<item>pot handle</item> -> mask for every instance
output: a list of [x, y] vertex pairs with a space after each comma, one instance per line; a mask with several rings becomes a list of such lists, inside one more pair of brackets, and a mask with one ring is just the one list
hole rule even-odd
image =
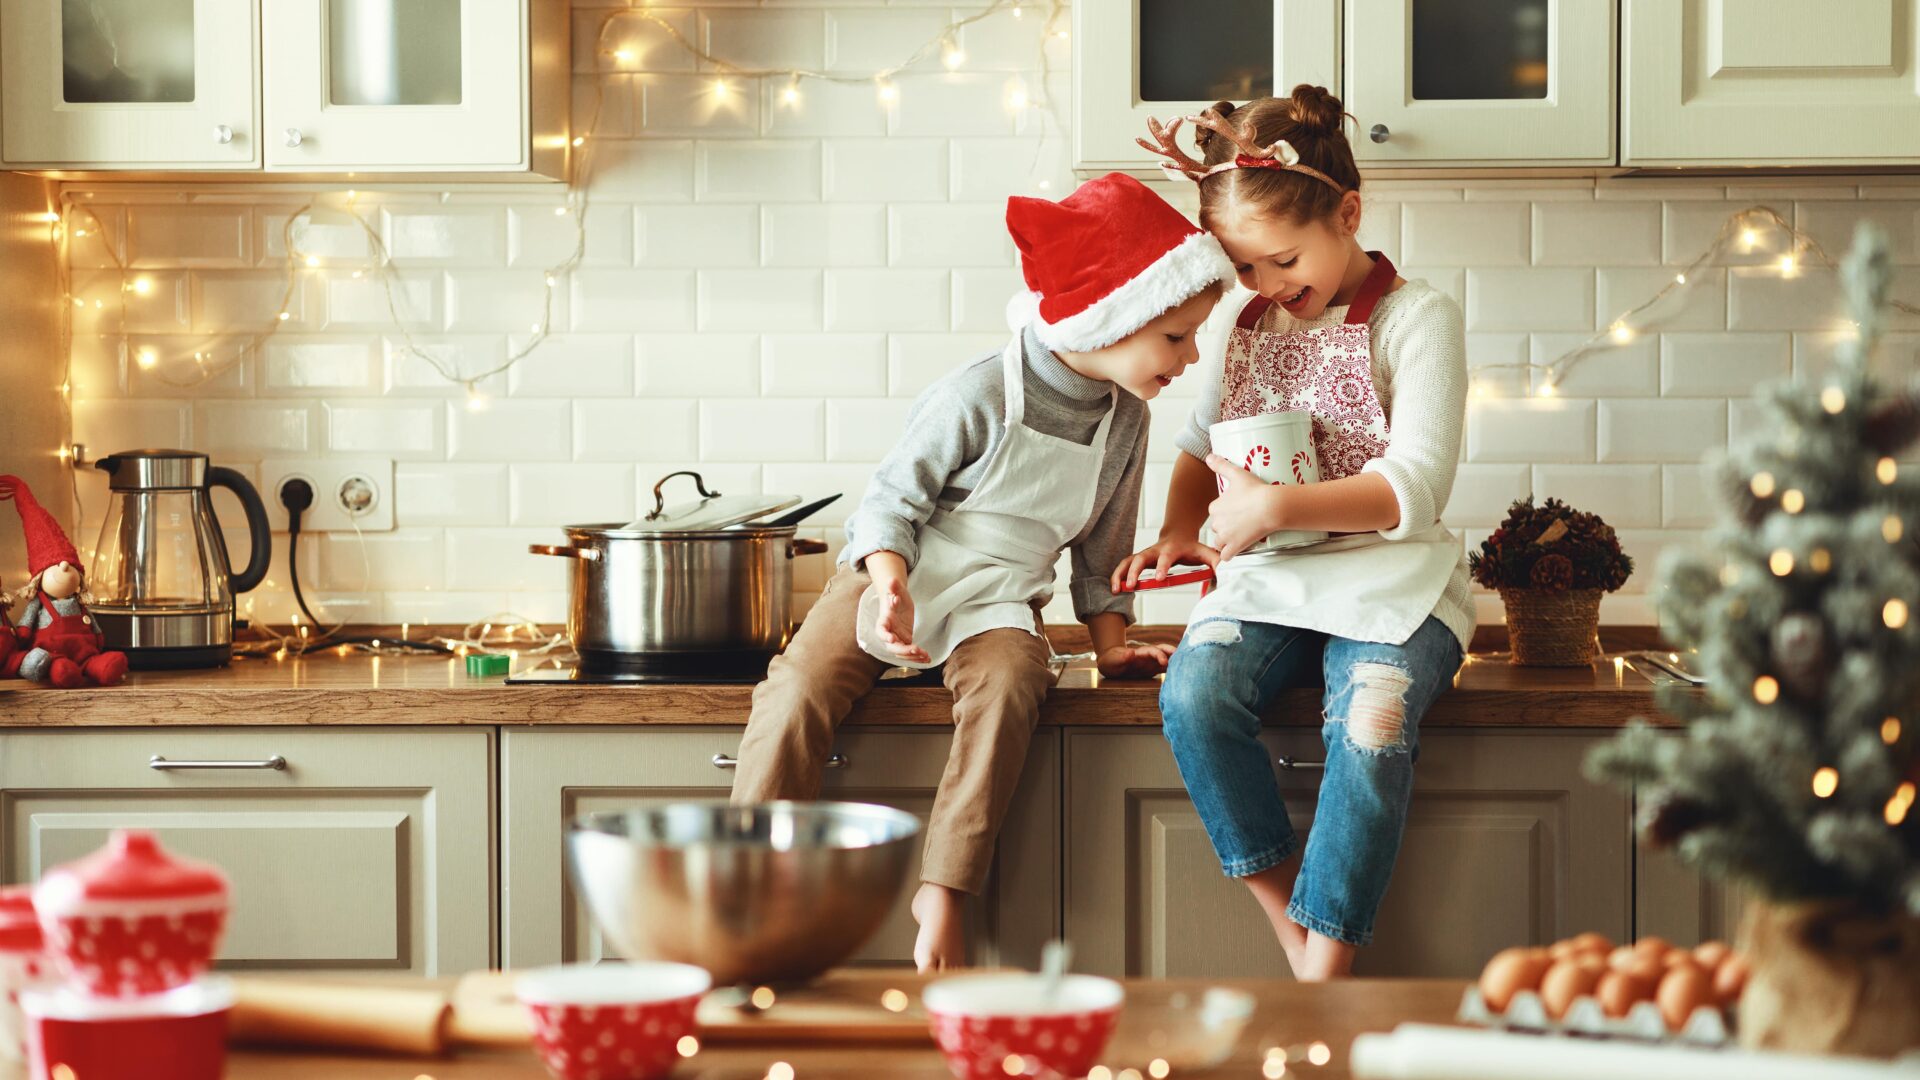
[[670, 473], [660, 479], [653, 490], [657, 504], [653, 512], [647, 514], [644, 520], [650, 521], [657, 520], [664, 512], [664, 498], [663, 489], [666, 482], [678, 476], [691, 476], [703, 500], [714, 498], [722, 494], [705, 488], [703, 479], [699, 473], [691, 470], [683, 470]]
[[528, 549], [531, 554], [556, 556], [596, 562], [600, 557], [600, 552], [596, 549], [565, 545], [529, 544]]
[[795, 538], [789, 542], [789, 557], [807, 555], [826, 554], [830, 549], [828, 543], [821, 540], [806, 538]]

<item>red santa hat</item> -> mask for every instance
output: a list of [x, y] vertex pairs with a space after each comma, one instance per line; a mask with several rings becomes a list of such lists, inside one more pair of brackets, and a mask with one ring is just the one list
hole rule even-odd
[[1061, 202], [1015, 196], [1008, 200], [1006, 223], [1019, 251], [1028, 292], [1014, 297], [1008, 308], [1008, 321], [1015, 331], [1032, 324], [1040, 341], [1051, 349], [1084, 352], [1112, 345], [1216, 282], [1232, 282], [1235, 270], [1217, 241], [1137, 180], [1118, 172], [1085, 183]]
[[80, 563], [78, 552], [49, 512], [36, 501], [26, 483], [14, 475], [0, 475], [0, 501], [13, 500], [21, 518], [27, 549], [29, 575], [36, 575], [63, 561], [77, 567]]

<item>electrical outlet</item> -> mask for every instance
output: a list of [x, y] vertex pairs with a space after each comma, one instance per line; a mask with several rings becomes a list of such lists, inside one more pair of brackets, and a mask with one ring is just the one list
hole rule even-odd
[[285, 483], [295, 478], [307, 481], [314, 489], [313, 505], [303, 515], [302, 532], [350, 532], [357, 526], [361, 532], [385, 532], [394, 529], [393, 498], [394, 484], [392, 460], [379, 458], [267, 459], [260, 464], [261, 493], [273, 530], [286, 531], [289, 525], [287, 512], [278, 495]]

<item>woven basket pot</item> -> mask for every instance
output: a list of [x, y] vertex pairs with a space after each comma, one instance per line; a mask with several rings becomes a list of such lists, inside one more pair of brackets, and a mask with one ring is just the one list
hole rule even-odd
[[1597, 639], [1598, 611], [1602, 590], [1594, 589], [1555, 591], [1525, 588], [1499, 590], [1506, 612], [1512, 664], [1524, 666], [1586, 666], [1591, 664], [1599, 653]]
[[1844, 902], [1773, 903], [1758, 899], [1748, 906], [1742, 925], [1739, 947], [1751, 966], [1750, 979], [1740, 1000], [1737, 1027], [1740, 1044], [1750, 1049], [1813, 1054], [1838, 1054], [1892, 1057], [1920, 1046], [1920, 918], [1903, 912], [1872, 912]]

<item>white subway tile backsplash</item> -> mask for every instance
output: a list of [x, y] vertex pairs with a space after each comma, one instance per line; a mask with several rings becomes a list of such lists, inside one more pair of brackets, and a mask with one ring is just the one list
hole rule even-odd
[[505, 525], [508, 517], [507, 465], [493, 464], [398, 463], [394, 472], [394, 503], [396, 527], [462, 525]]
[[696, 453], [697, 411], [694, 401], [683, 399], [649, 399], [641, 400], [586, 400], [573, 402], [573, 458], [578, 461], [615, 462], [641, 460], [692, 460]]
[[388, 206], [383, 209], [385, 240], [389, 253], [399, 264], [409, 266], [432, 265], [473, 267], [505, 264], [505, 216], [499, 209], [478, 207], [458, 208], [446, 206]]
[[1448, 266], [1523, 266], [1529, 262], [1529, 204], [1523, 202], [1503, 203], [1439, 203], [1411, 202], [1402, 208], [1402, 251], [1409, 264]]
[[72, 409], [73, 438], [76, 443], [88, 446], [96, 457], [119, 450], [141, 447], [186, 447], [192, 443], [192, 410], [186, 403], [162, 401], [97, 401], [75, 400]]
[[890, 264], [921, 267], [1013, 266], [1014, 247], [1004, 224], [1004, 204], [974, 204], [909, 204], [892, 207], [889, 214]]
[[207, 335], [265, 331], [274, 324], [284, 299], [289, 316], [283, 328], [307, 328], [317, 322], [310, 309], [308, 282], [298, 282], [289, 297], [285, 275], [267, 271], [197, 271], [191, 279], [192, 305], [191, 325], [194, 333]]
[[761, 390], [761, 338], [751, 334], [709, 333], [643, 334], [634, 339], [638, 358], [637, 392], [646, 398], [756, 396]]
[[[1750, 208], [1751, 203], [1684, 201], [1668, 201], [1663, 206], [1663, 261], [1676, 267], [1690, 265], [1723, 238], [1727, 241], [1712, 262], [1723, 265], [1757, 265], [1773, 262], [1778, 256], [1778, 236], [1756, 221], [1751, 227], [1756, 231], [1756, 241], [1751, 247], [1744, 243], [1742, 228], [1731, 220]], [[1782, 204], [1780, 210], [1790, 216], [1791, 204]]]
[[215, 402], [196, 404], [195, 447], [218, 454], [235, 454], [245, 452], [303, 453], [316, 448], [314, 415], [310, 406]]
[[638, 265], [672, 267], [749, 267], [759, 264], [759, 208], [749, 205], [711, 205], [707, 206], [643, 207], [636, 211]]
[[[1449, 499], [1441, 519], [1451, 528], [1496, 526], [1503, 520], [1511, 503], [1528, 495], [1532, 489], [1529, 465], [1516, 463], [1508, 464], [1465, 464], [1458, 467]], [[1166, 478], [1156, 489], [1163, 494], [1166, 489]], [[1157, 525], [1159, 520], [1157, 511], [1152, 524]]]
[[[1632, 397], [1655, 396], [1660, 393], [1659, 339], [1653, 335], [1639, 335], [1624, 343], [1605, 341], [1597, 351], [1585, 355], [1563, 369], [1554, 391], [1566, 397]], [[1551, 364], [1567, 356], [1589, 341], [1592, 332], [1559, 334], [1536, 334], [1531, 336], [1531, 357], [1534, 364]], [[1533, 373], [1534, 389], [1538, 391], [1544, 388], [1547, 373], [1537, 370]]]
[[952, 327], [956, 330], [972, 332], [1006, 332], [1008, 327], [1007, 308], [1010, 298], [1027, 288], [1019, 270], [1010, 267], [1003, 269], [955, 269], [952, 274]]
[[1477, 463], [1587, 462], [1595, 460], [1595, 402], [1559, 398], [1483, 399], [1469, 400], [1467, 414], [1467, 461]]
[[[1036, 155], [1032, 138], [1003, 138], [983, 137], [954, 139], [951, 144], [952, 178], [951, 198], [960, 202], [991, 202], [1001, 214], [1008, 196], [1056, 197], [1074, 188], [1074, 182], [1064, 155]], [[1369, 205], [1368, 215], [1376, 209]], [[1394, 240], [1397, 247], [1397, 225]]]
[[826, 329], [830, 331], [943, 331], [950, 326], [952, 274], [937, 270], [861, 269], [837, 269], [826, 271]]
[[828, 400], [826, 416], [826, 457], [828, 461], [878, 463], [900, 438], [911, 403], [902, 398]]
[[1469, 266], [1466, 273], [1466, 328], [1470, 331], [1569, 330], [1588, 329], [1594, 326], [1594, 272], [1584, 268], [1483, 268]]
[[[808, 81], [795, 85], [780, 79], [765, 79], [761, 88], [761, 106], [764, 134], [781, 138], [808, 138], [846, 136], [881, 136], [886, 134], [888, 119], [886, 111], [877, 106], [875, 86], [865, 82], [846, 84], [818, 81]], [[787, 100], [787, 92], [790, 88], [799, 95], [797, 100]]]
[[717, 141], [695, 143], [695, 193], [700, 200], [767, 203], [819, 201], [822, 184], [821, 145], [806, 140], [743, 140], [730, 142]]
[[565, 461], [571, 457], [572, 414], [565, 401], [513, 400], [485, 400], [477, 405], [473, 402], [447, 403], [448, 459], [456, 461], [509, 461], [516, 462]]
[[574, 463], [563, 465], [514, 465], [509, 468], [510, 523], [517, 526], [595, 522], [625, 522], [635, 518], [635, 470], [631, 464], [593, 464]]
[[694, 143], [690, 140], [648, 139], [644, 140], [594, 139], [589, 144], [590, 150], [582, 156], [576, 172], [598, 197], [650, 202], [686, 202], [694, 197]]
[[1654, 265], [1660, 263], [1662, 227], [1659, 205], [1653, 203], [1542, 201], [1533, 204], [1532, 259], [1536, 265], [1580, 266], [1603, 265]]
[[761, 235], [760, 259], [766, 266], [801, 268], [884, 266], [887, 262], [887, 209], [881, 205], [833, 203], [812, 205], [802, 204], [769, 205], [759, 208]]
[[508, 392], [515, 397], [621, 397], [631, 395], [634, 385], [633, 338], [624, 334], [557, 334], [548, 336], [527, 353], [533, 334], [516, 334], [506, 340], [509, 356], [525, 352], [524, 358], [507, 370]]
[[838, 531], [858, 505], [867, 488], [873, 469], [871, 463], [849, 464], [806, 462], [785, 462], [766, 466], [763, 471], [763, 491], [805, 493], [805, 498], [812, 500], [838, 493], [842, 497], [808, 520], [811, 526]]
[[445, 548], [443, 532], [437, 528], [405, 529], [386, 534], [318, 533], [321, 574], [317, 585], [326, 590], [346, 590], [358, 593], [389, 590], [431, 590], [445, 586]]
[[1673, 333], [1661, 335], [1661, 394], [1672, 397], [1747, 397], [1761, 384], [1790, 375], [1792, 368], [1792, 348], [1790, 336], [1784, 333]]
[[431, 271], [406, 271], [394, 274], [392, 278], [366, 274], [356, 277], [348, 275], [329, 275], [324, 282], [325, 308], [325, 329], [332, 331], [377, 331], [390, 328], [395, 310], [411, 325], [436, 328], [442, 325], [440, 298], [444, 275]]
[[1729, 326], [1735, 330], [1789, 330], [1800, 328], [1829, 330], [1842, 328], [1847, 313], [1840, 294], [1836, 274], [1832, 271], [1817, 267], [1801, 267], [1789, 276], [1772, 267], [1734, 270], [1730, 272]]
[[704, 138], [750, 137], [760, 132], [760, 98], [756, 81], [727, 76], [671, 74], [642, 74], [632, 79], [637, 99], [637, 132], [649, 136], [684, 136]]
[[571, 275], [570, 309], [573, 332], [642, 331], [671, 331], [692, 330], [695, 324], [695, 271], [687, 270], [638, 269], [634, 270], [595, 269], [578, 271]]
[[1697, 542], [1697, 534], [1693, 532], [1659, 530], [1619, 529], [1618, 536], [1623, 551], [1635, 561], [1635, 570], [1618, 593], [1629, 595], [1652, 593], [1659, 576], [1662, 557], [1669, 548], [1686, 546]]
[[463, 392], [468, 383], [474, 383], [474, 389], [491, 396], [506, 392], [505, 379], [497, 374], [483, 377], [484, 373], [497, 371], [504, 363], [506, 352], [505, 339], [498, 335], [447, 335], [434, 337], [416, 336], [410, 342], [398, 336], [384, 339], [385, 392], [390, 395], [417, 395], [443, 397]]
[[1829, 202], [1821, 201], [1803, 201], [1795, 204], [1793, 220], [1798, 228], [1811, 235], [1815, 242], [1837, 256], [1851, 248], [1858, 224], [1863, 221], [1877, 224], [1887, 236], [1890, 255], [1894, 262], [1911, 264], [1920, 260], [1920, 197], [1910, 201], [1881, 201], [1866, 203], [1854, 200]]
[[[948, 12], [941, 10], [854, 10], [829, 11], [826, 16], [826, 65], [837, 71], [869, 72], [893, 67], [941, 34], [947, 22]], [[942, 59], [937, 52], [922, 59], [924, 68], [936, 70]]]
[[705, 401], [699, 404], [700, 459], [727, 462], [819, 461], [823, 453], [823, 402], [817, 399], [737, 399]]
[[340, 453], [373, 454], [405, 460], [439, 460], [445, 458], [444, 407], [440, 402], [422, 401], [408, 404], [331, 402], [326, 405], [327, 449]]
[[763, 339], [764, 363], [763, 393], [769, 397], [883, 397], [888, 389], [886, 335], [874, 334], [791, 334], [769, 335]]
[[[695, 11], [656, 8], [635, 9], [630, 6], [582, 3], [573, 5], [573, 71], [578, 72], [635, 70], [656, 71], [693, 71], [696, 65], [695, 58], [678, 45], [674, 37], [693, 42], [699, 37]], [[599, 10], [608, 7], [630, 7], [624, 11]], [[622, 48], [629, 54], [624, 59], [615, 53]]]
[[1670, 529], [1710, 527], [1717, 523], [1718, 507], [1711, 490], [1709, 468], [1702, 465], [1669, 465], [1661, 466], [1663, 482], [1663, 526]]
[[916, 397], [938, 379], [989, 354], [997, 354], [1008, 342], [1008, 333], [888, 334], [888, 394], [897, 397]]
[[516, 269], [544, 271], [559, 267], [571, 257], [584, 226], [585, 240], [581, 262], [582, 266], [630, 266], [633, 262], [633, 206], [611, 203], [592, 203], [585, 209], [583, 222], [578, 211], [557, 200], [550, 204], [508, 207], [507, 225], [508, 265]]
[[1511, 366], [1530, 363], [1529, 336], [1523, 333], [1470, 333], [1465, 336], [1471, 393], [1481, 396], [1522, 397], [1528, 394], [1531, 384], [1531, 373], [1525, 368]]
[[1363, 200], [1361, 223], [1355, 237], [1365, 251], [1382, 251], [1397, 267], [1403, 262], [1401, 241], [1403, 212], [1402, 204], [1391, 201], [1378, 201], [1368, 198]]
[[732, 66], [741, 68], [818, 70], [826, 64], [826, 14], [816, 10], [719, 10], [703, 13], [700, 20], [706, 50], [714, 55], [727, 57]]
[[[1684, 288], [1678, 289], [1630, 320], [1635, 330], [1719, 330], [1727, 327], [1726, 273], [1717, 269], [1696, 271]], [[1670, 268], [1629, 268], [1601, 268], [1598, 273], [1598, 327], [1607, 327], [1675, 281], [1675, 272]]]
[[[570, 563], [566, 559], [529, 553], [530, 544], [552, 544], [565, 542], [559, 526], [570, 522], [556, 522], [545, 528], [446, 528], [446, 587], [458, 590], [528, 590], [565, 599]], [[522, 599], [514, 598], [511, 608], [534, 619], [543, 617], [524, 608]], [[492, 613], [475, 611], [470, 618], [480, 618]]]
[[1662, 523], [1661, 467], [1656, 465], [1543, 465], [1532, 468], [1532, 491], [1537, 498], [1557, 498], [1582, 510], [1598, 514], [1616, 529], [1659, 527]]
[[1013, 115], [1008, 103], [1022, 86], [1030, 96], [1033, 92], [1024, 75], [954, 73], [930, 78], [903, 79], [897, 82], [898, 98], [891, 106], [890, 134], [913, 136], [996, 136], [1016, 134]]
[[503, 333], [514, 332], [537, 333], [546, 328], [565, 328], [568, 324], [568, 290], [556, 283], [550, 294], [539, 271], [514, 270], [494, 271], [449, 271], [445, 274], [445, 329], [458, 333], [492, 332]]
[[1727, 445], [1727, 403], [1723, 400], [1628, 400], [1599, 402], [1598, 461], [1605, 463], [1697, 463], [1707, 451]]
[[836, 202], [913, 201], [917, 202], [945, 200], [949, 191], [949, 159], [948, 140], [891, 138], [887, 139], [829, 139], [822, 142], [825, 199]]
[[165, 267], [246, 267], [252, 265], [251, 209], [243, 205], [159, 205], [132, 206], [128, 213], [126, 239], [127, 265], [134, 268]]
[[378, 340], [372, 338], [299, 336], [279, 334], [263, 343], [260, 352], [261, 385], [264, 392], [280, 395], [343, 394], [376, 392], [380, 350]]
[[822, 271], [815, 269], [757, 269], [753, 270], [704, 270], [699, 272], [699, 326], [701, 330], [739, 331], [781, 331], [819, 329], [823, 318]]

